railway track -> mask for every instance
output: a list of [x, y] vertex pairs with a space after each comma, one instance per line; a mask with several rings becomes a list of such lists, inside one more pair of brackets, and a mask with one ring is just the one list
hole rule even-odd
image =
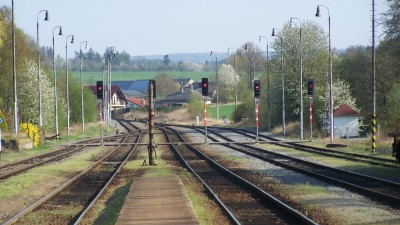
[[[244, 144], [233, 144], [234, 140], [225, 136], [226, 132], [214, 129], [208, 129], [208, 138], [215, 142], [222, 142], [221, 145], [248, 155], [287, 169], [294, 171], [331, 183], [338, 185], [373, 199], [376, 201], [389, 205], [396, 208], [399, 208], [398, 202], [400, 201], [400, 183], [395, 182], [374, 177], [347, 171], [330, 167], [307, 161], [286, 155]], [[192, 127], [189, 129], [194, 129], [198, 132], [204, 134], [204, 130]], [[228, 141], [230, 144], [222, 143]]]
[[[285, 142], [277, 138], [272, 137], [267, 135], [259, 134], [258, 136], [260, 141], [273, 141], [276, 143], [270, 143], [278, 146], [287, 147], [306, 152], [332, 157], [339, 158], [347, 160], [354, 161], [371, 164], [372, 165], [377, 165], [385, 167], [400, 169], [399, 163], [395, 160], [376, 157], [347, 152], [339, 151], [331, 149], [314, 147], [305, 145], [300, 143]], [[240, 134], [250, 138], [255, 139], [256, 135], [254, 132], [247, 131], [242, 129], [222, 128], [217, 128], [219, 129], [226, 130]], [[213, 129], [217, 129], [216, 127]]]
[[[354, 162], [358, 162], [385, 167], [389, 168], [400, 169], [400, 164], [395, 160], [365, 155], [354, 153], [346, 152], [325, 148], [321, 148], [302, 144], [297, 141], [291, 141], [283, 140], [266, 135], [258, 134], [259, 139], [258, 141], [262, 143], [264, 141], [274, 145], [295, 149], [300, 151], [307, 152], [330, 157], [338, 158]], [[218, 129], [222, 131], [228, 131], [239, 134], [245, 136], [255, 142], [256, 137], [256, 133], [248, 130], [231, 128], [219, 127], [208, 126], [208, 130], [213, 129]], [[166, 126], [173, 126], [189, 128], [194, 128], [193, 126], [185, 125], [163, 124]], [[205, 127], [197, 126], [198, 129], [203, 129]]]
[[[121, 144], [125, 142], [137, 143], [141, 136], [141, 132], [133, 134], [131, 125], [122, 122], [123, 126], [130, 130], [120, 145], [116, 147], [91, 165], [79, 174], [75, 176], [53, 191], [8, 219], [4, 224], [12, 224], [18, 221], [29, 223], [29, 218], [39, 218], [43, 221], [51, 221], [55, 224], [78, 224], [95, 203], [97, 200], [106, 189], [119, 171], [133, 153], [137, 145], [129, 146]], [[60, 211], [68, 211], [76, 214], [66, 218], [56, 214]]]
[[[69, 157], [82, 151], [86, 150], [89, 145], [101, 143], [99, 138], [94, 139], [86, 140], [75, 143], [64, 147], [58, 150], [53, 151], [20, 160], [0, 166], [0, 181], [16, 175], [27, 171], [31, 169], [42, 165], [59, 161]], [[105, 137], [105, 142], [117, 142], [123, 139], [119, 136]]]
[[[195, 174], [208, 190], [228, 216], [234, 224], [242, 224], [246, 223], [257, 224], [317, 224], [304, 215], [259, 188], [255, 185], [241, 177], [226, 169], [189, 144], [185, 144], [171, 145], [177, 157], [182, 163], [186, 167]], [[185, 141], [177, 131], [170, 127], [162, 129], [167, 137], [168, 142], [173, 143], [181, 143]]]

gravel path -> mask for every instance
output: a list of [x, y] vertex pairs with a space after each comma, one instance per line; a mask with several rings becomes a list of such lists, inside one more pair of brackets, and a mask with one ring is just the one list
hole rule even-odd
[[[321, 224], [400, 224], [400, 211], [391, 209], [388, 207], [374, 202], [364, 197], [357, 194], [335, 186], [271, 164], [251, 157], [239, 152], [234, 151], [222, 146], [213, 145], [199, 147], [205, 150], [215, 158], [220, 158], [219, 161], [223, 164], [223, 160], [233, 160], [237, 162], [235, 168], [229, 168], [234, 171], [251, 171], [249, 177], [258, 181], [258, 184], [266, 190], [272, 192], [281, 199], [296, 205], [302, 211]], [[187, 129], [180, 129], [186, 131], [185, 138], [191, 141], [196, 142], [204, 141], [204, 136]], [[248, 141], [250, 139], [237, 134], [231, 133], [229, 137], [238, 141]]]

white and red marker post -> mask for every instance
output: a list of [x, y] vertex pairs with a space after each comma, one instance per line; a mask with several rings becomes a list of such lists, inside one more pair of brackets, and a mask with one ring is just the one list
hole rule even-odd
[[205, 134], [205, 143], [207, 143], [207, 116], [206, 101], [206, 97], [204, 97], [204, 102], [203, 100], [204, 104], [204, 118]]
[[259, 99], [257, 98], [255, 98], [255, 113], [256, 129], [256, 142], [258, 142], [259, 138], [259, 121], [258, 117], [259, 105]]
[[313, 137], [312, 126], [312, 121], [313, 123], [312, 118], [312, 108], [313, 100], [313, 96], [310, 96], [309, 99], [309, 104], [310, 118], [309, 117], [310, 123], [310, 139], [311, 141]]

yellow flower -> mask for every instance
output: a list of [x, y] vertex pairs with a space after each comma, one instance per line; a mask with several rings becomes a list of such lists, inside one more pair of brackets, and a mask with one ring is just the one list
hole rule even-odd
[[33, 124], [29, 123], [22, 123], [20, 126], [20, 130], [28, 135], [28, 137], [33, 139], [33, 143], [34, 147], [37, 147], [40, 141], [40, 135], [38, 127]]

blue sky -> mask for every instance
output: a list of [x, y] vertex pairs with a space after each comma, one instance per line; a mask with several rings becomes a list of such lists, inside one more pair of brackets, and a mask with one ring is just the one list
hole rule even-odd
[[[371, 41], [371, 0], [220, 0], [92, 0], [14, 0], [16, 24], [36, 40], [36, 30], [37, 12], [45, 9], [49, 10], [50, 18], [48, 22], [43, 21], [44, 13], [40, 17], [40, 45], [52, 46], [52, 29], [60, 24], [63, 28], [64, 36], [56, 37], [56, 50], [58, 54], [65, 55], [66, 36], [71, 34], [75, 35], [75, 44], [67, 46], [72, 51], [79, 51], [79, 42], [86, 41], [96, 51], [103, 53], [107, 46], [114, 46], [119, 51], [127, 51], [131, 56], [142, 55], [160, 55], [176, 53], [202, 53], [211, 51], [222, 52], [227, 51], [228, 47], [236, 48], [248, 41], [252, 41], [263, 47], [266, 43], [258, 43], [258, 36], [264, 35], [272, 43], [271, 31], [273, 27], [281, 28], [292, 17], [296, 17], [302, 20], [314, 20], [328, 30], [328, 13], [325, 8], [321, 8], [322, 18], [315, 17], [316, 8], [318, 4], [326, 5], [330, 10], [332, 32], [332, 46], [338, 48], [346, 48], [353, 45], [369, 45]], [[377, 17], [388, 8], [385, 0], [375, 0]], [[382, 35], [382, 28], [377, 26], [377, 36]], [[11, 0], [1, 2], [11, 7]]]

